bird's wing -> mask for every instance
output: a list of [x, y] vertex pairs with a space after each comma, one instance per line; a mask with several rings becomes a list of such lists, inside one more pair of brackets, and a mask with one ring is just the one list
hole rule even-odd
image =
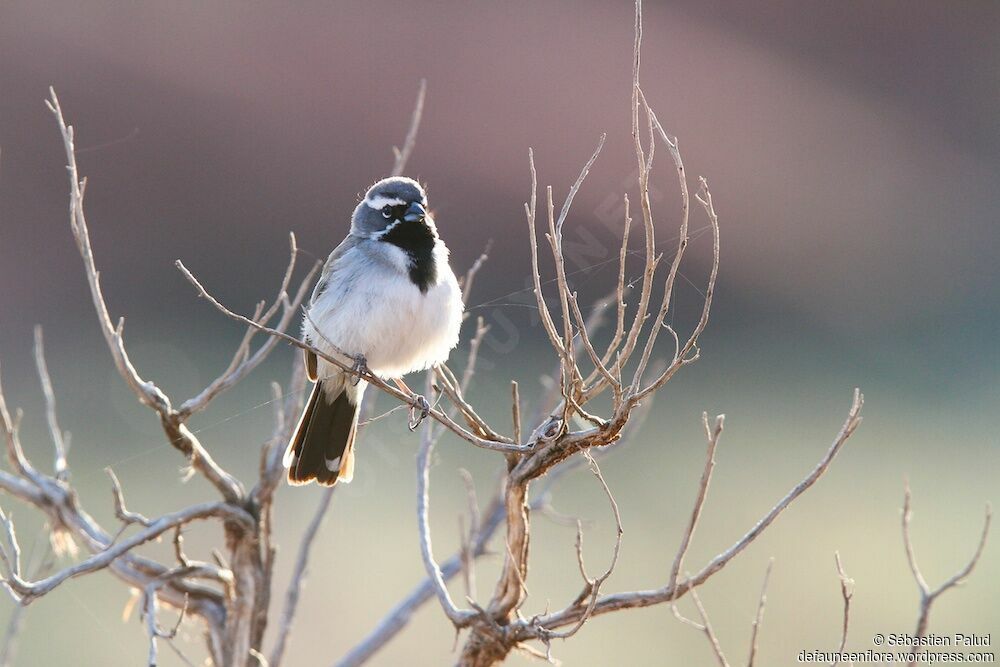
[[331, 253], [325, 263], [320, 277], [315, 286], [310, 301], [310, 305], [314, 304], [328, 287], [340, 265], [340, 261], [347, 253], [355, 248], [361, 239], [349, 233], [348, 235]]

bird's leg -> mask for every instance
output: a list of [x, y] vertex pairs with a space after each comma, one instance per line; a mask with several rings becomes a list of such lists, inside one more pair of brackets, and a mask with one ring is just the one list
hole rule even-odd
[[[394, 382], [400, 390], [405, 393], [413, 396], [413, 403], [410, 408], [410, 415], [408, 421], [408, 428], [412, 431], [416, 429], [420, 424], [429, 414], [431, 407], [429, 403], [425, 397], [412, 391], [401, 378], [394, 378]], [[418, 409], [420, 412], [419, 416], [415, 414]]]
[[354, 362], [352, 366], [352, 374], [353, 376], [351, 381], [353, 386], [357, 386], [361, 379], [361, 373], [370, 372], [365, 356], [363, 354], [359, 354], [354, 357]]

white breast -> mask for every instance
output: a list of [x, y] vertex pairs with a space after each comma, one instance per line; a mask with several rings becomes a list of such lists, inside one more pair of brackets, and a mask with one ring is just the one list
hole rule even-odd
[[438, 280], [423, 294], [408, 277], [408, 258], [402, 250], [387, 243], [367, 242], [348, 251], [336, 260], [338, 264], [330, 274], [328, 286], [310, 307], [304, 325], [304, 335], [319, 348], [332, 353], [330, 343], [351, 355], [363, 354], [372, 372], [387, 377], [397, 377], [444, 361], [457, 343], [463, 308], [457, 281], [449, 265], [447, 248], [440, 241], [435, 251]]

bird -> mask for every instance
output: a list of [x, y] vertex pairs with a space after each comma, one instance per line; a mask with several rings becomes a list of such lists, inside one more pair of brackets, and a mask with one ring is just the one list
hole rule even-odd
[[[328, 257], [306, 308], [302, 328], [303, 343], [337, 359], [350, 354], [355, 372], [364, 369], [381, 378], [401, 381], [403, 375], [443, 363], [457, 343], [465, 310], [460, 285], [449, 263], [449, 249], [440, 238], [430, 212], [424, 187], [412, 178], [398, 176], [382, 179], [371, 186], [353, 211], [349, 233]], [[368, 382], [353, 374], [305, 349], [306, 376], [314, 385], [282, 458], [290, 485], [303, 485], [313, 481], [325, 486], [351, 482], [354, 472], [354, 451], [359, 409]]]

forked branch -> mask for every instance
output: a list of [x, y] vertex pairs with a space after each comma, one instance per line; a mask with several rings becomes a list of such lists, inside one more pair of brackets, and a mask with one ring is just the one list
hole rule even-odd
[[909, 484], [907, 482], [904, 489], [904, 502], [902, 512], [902, 535], [908, 563], [920, 594], [919, 613], [913, 637], [917, 640], [910, 649], [914, 652], [918, 650], [920, 640], [926, 636], [932, 607], [937, 599], [945, 592], [962, 584], [977, 566], [985, 549], [992, 518], [992, 506], [987, 502], [983, 525], [977, 545], [971, 557], [962, 568], [935, 588], [929, 586], [919, 568], [910, 534], [911, 510], [911, 495]]

